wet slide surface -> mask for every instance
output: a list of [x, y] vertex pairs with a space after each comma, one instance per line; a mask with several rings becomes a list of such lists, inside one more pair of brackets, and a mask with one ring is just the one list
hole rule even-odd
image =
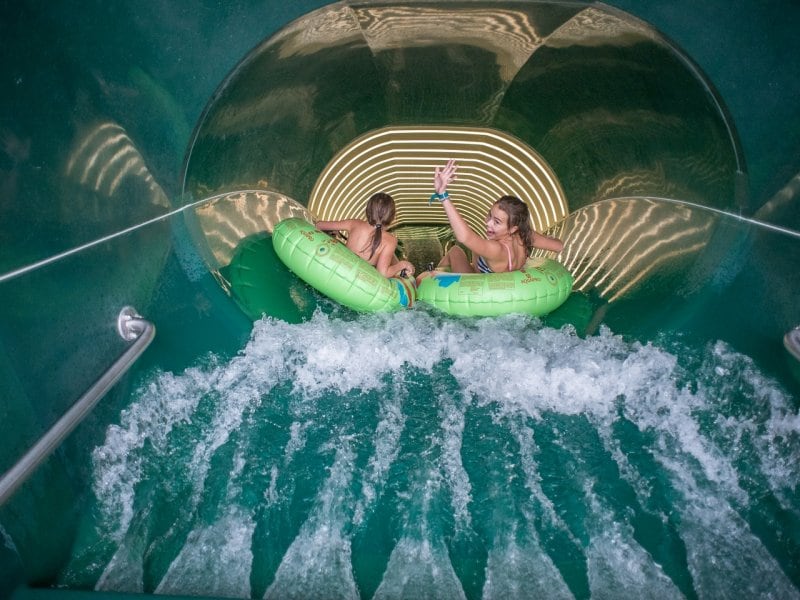
[[473, 320], [451, 319], [423, 310], [361, 317], [329, 306], [301, 325], [266, 319], [256, 322], [250, 342], [232, 359], [209, 357], [180, 373], [153, 371], [145, 375], [128, 408], [106, 429], [104, 441], [92, 452], [92, 509], [82, 517], [79, 537], [60, 582], [73, 588], [263, 598], [348, 598], [653, 597], [798, 597], [800, 540], [797, 536], [800, 442], [796, 434], [797, 413], [788, 391], [723, 342], [692, 348], [677, 338], [642, 344], [602, 327], [595, 336], [581, 337], [568, 325], [559, 330], [523, 316]]

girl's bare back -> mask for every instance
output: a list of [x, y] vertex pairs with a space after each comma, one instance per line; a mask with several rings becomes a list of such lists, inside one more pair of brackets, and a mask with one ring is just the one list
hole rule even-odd
[[367, 223], [360, 221], [355, 221], [349, 232], [347, 243], [347, 247], [363, 259], [367, 261], [374, 266], [378, 263], [379, 259], [388, 246], [396, 246], [396, 238], [391, 234], [387, 232], [383, 232], [381, 238], [381, 242], [371, 257], [371, 247], [375, 228]]
[[374, 253], [370, 256], [375, 227], [364, 221], [353, 219], [341, 221], [321, 221], [317, 223], [318, 228], [329, 231], [333, 230], [348, 231], [347, 248], [377, 268], [384, 276], [389, 277], [397, 276], [403, 269], [412, 275], [415, 267], [407, 261], [398, 261], [394, 254], [397, 246], [397, 237], [386, 231], [382, 231], [381, 240]]

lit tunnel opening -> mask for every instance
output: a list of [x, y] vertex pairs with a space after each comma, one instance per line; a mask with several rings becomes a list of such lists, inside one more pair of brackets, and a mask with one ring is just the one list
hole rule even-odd
[[[461, 210], [473, 228], [480, 232], [488, 205], [502, 193], [515, 193], [530, 203], [535, 229], [557, 234], [567, 243], [560, 259], [574, 273], [577, 291], [594, 291], [607, 303], [645, 288], [652, 276], [687, 270], [712, 238], [718, 213], [746, 211], [745, 169], [734, 127], [712, 86], [687, 57], [648, 24], [604, 4], [445, 2], [434, 4], [336, 3], [303, 16], [255, 48], [221, 84], [196, 128], [185, 163], [184, 198], [214, 198], [187, 216], [191, 232], [211, 271], [229, 293], [233, 287], [229, 270], [242, 240], [271, 231], [274, 223], [288, 216], [333, 219], [358, 217], [370, 193], [389, 190], [397, 202], [396, 232], [411, 256], [415, 243], [440, 252], [447, 230], [443, 214], [427, 207], [434, 165], [452, 157], [465, 164], [457, 191]], [[545, 185], [520, 181], [513, 168], [520, 152], [552, 180]], [[517, 157], [503, 154], [510, 143]]]

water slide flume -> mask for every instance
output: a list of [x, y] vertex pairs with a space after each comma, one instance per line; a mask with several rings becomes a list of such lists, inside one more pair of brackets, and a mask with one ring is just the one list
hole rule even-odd
[[274, 229], [272, 239], [274, 250], [281, 261], [300, 278], [323, 294], [343, 305], [361, 312], [391, 311], [411, 307], [417, 298], [449, 314], [464, 316], [494, 316], [512, 313], [522, 313], [540, 316], [551, 312], [566, 300], [572, 289], [573, 279], [569, 272], [557, 261], [540, 257], [531, 258], [522, 269], [508, 273], [474, 274], [435, 273], [423, 279], [417, 290], [410, 278], [385, 278], [372, 266], [349, 250], [339, 241], [318, 230], [311, 224], [301, 219], [291, 218], [280, 222]]

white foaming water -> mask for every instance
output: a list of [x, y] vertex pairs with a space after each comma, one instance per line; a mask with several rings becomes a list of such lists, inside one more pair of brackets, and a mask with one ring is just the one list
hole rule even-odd
[[138, 535], [135, 540], [131, 540], [129, 535], [118, 548], [100, 576], [95, 586], [95, 591], [110, 591], [126, 593], [144, 593], [144, 540]]
[[589, 582], [592, 598], [629, 598], [662, 600], [683, 598], [684, 596], [634, 538], [629, 526], [614, 521], [609, 511], [601, 506], [599, 500], [593, 496], [587, 481], [586, 492], [592, 512], [593, 530], [590, 545], [586, 552], [587, 558]]
[[465, 600], [466, 597], [449, 557], [448, 550], [440, 534], [434, 533], [429, 525], [430, 506], [440, 489], [441, 478], [432, 472], [419, 490], [415, 490], [414, 498], [419, 502], [418, 510], [420, 515], [414, 520], [406, 519], [404, 534], [392, 551], [380, 584], [374, 593], [373, 600], [415, 600], [421, 598], [434, 598], [438, 600]]
[[382, 387], [382, 375], [410, 367], [428, 371], [441, 359], [441, 346], [428, 347], [428, 343], [435, 334], [436, 323], [432, 318], [417, 318], [415, 313], [397, 313], [393, 315], [375, 315], [355, 321], [340, 321], [318, 312], [310, 323], [294, 325], [268, 320], [257, 323], [254, 329], [253, 338], [245, 351], [248, 356], [253, 348], [259, 356], [277, 352], [290, 380], [294, 382], [295, 390], [307, 396], [313, 396], [324, 391], [333, 391], [346, 394], [354, 390], [372, 390]]
[[[732, 598], [745, 597], [796, 598], [800, 596], [776, 560], [753, 533], [732, 505], [746, 501], [746, 494], [739, 486], [733, 462], [700, 433], [697, 423], [691, 420], [691, 407], [696, 410], [698, 406], [694, 396], [683, 404], [675, 396], [672, 411], [657, 402], [649, 405], [647, 415], [640, 411], [638, 424], [642, 430], [655, 429], [659, 432], [659, 443], [651, 449], [654, 457], [671, 475], [672, 484], [680, 494], [672, 509], [680, 513], [681, 537], [686, 546], [687, 558], [695, 589], [700, 598]], [[644, 477], [633, 468], [609, 432], [601, 427], [599, 431], [625, 478], [630, 483], [643, 504], [649, 499], [650, 489]], [[678, 591], [654, 586], [654, 581], [661, 582], [663, 575], [659, 570], [656, 577], [642, 575], [639, 579], [650, 589], [659, 590], [654, 598], [681, 596]], [[599, 539], [610, 536], [619, 539], [620, 525], [607, 518]], [[612, 564], [604, 574], [596, 575], [594, 579], [606, 585], [623, 570]], [[628, 555], [631, 550], [629, 542], [621, 544], [615, 539], [597, 543], [597, 549], [620, 548]], [[724, 427], [731, 427], [731, 418], [719, 419]], [[747, 431], [754, 423], [739, 423]], [[646, 565], [646, 560], [635, 560], [632, 564]], [[618, 590], [613, 590], [609, 597], [619, 597]], [[648, 597], [648, 593], [637, 593], [635, 597]], [[643, 556], [640, 548], [636, 554]]]
[[253, 557], [251, 547], [255, 524], [251, 516], [233, 506], [230, 511], [219, 520], [211, 525], [197, 528], [190, 533], [179, 554], [171, 564], [168, 570], [155, 590], [156, 594], [177, 595], [187, 595], [241, 598], [248, 598], [250, 594], [250, 567]]
[[[410, 419], [407, 378], [450, 377], [456, 392], [436, 391], [422, 401], [435, 405], [439, 421], [426, 439], [439, 450], [431, 454], [431, 470], [450, 491], [452, 518], [458, 528], [472, 528], [472, 482], [461, 460], [472, 451], [463, 442], [468, 413], [488, 409], [498, 414], [494, 423], [518, 443], [524, 484], [540, 514], [586, 553], [591, 590], [599, 596], [632, 589], [657, 590], [666, 597], [680, 595], [660, 568], [632, 538], [628, 523], [611, 521], [587, 494], [587, 544], [564, 521], [565, 507], [556, 506], [540, 482], [537, 445], [531, 425], [552, 417], [586, 417], [644, 507], [650, 495], [646, 476], [629, 463], [615, 435], [614, 425], [624, 418], [655, 443], [648, 451], [665, 471], [676, 494], [692, 578], [700, 597], [739, 585], [731, 572], [744, 567], [735, 555], [754, 557], [760, 588], [785, 598], [797, 593], [776, 562], [735, 511], [752, 500], [740, 483], [740, 462], [748, 461], [790, 514], [799, 514], [794, 491], [800, 482], [800, 418], [785, 392], [753, 367], [752, 362], [719, 343], [708, 352], [699, 373], [686, 375], [675, 355], [654, 346], [628, 342], [605, 329], [584, 340], [569, 330], [544, 329], [525, 316], [474, 320], [442, 319], [423, 311], [368, 316], [346, 321], [318, 314], [308, 323], [293, 325], [267, 319], [255, 324], [251, 340], [239, 356], [224, 364], [210, 363], [176, 375], [158, 373], [107, 431], [105, 443], [94, 451], [94, 489], [103, 518], [100, 526], [118, 546], [101, 580], [103, 589], [122, 589], [127, 582], [142, 582], [142, 556], [154, 543], [129, 530], [142, 506], [136, 490], [144, 484], [162, 486], [170, 496], [172, 483], [151, 480], [184, 471], [192, 489], [179, 516], [188, 532], [158, 589], [187, 594], [195, 572], [204, 570], [202, 553], [240, 557], [231, 579], [220, 573], [220, 595], [249, 596], [250, 543], [255, 525], [250, 512], [231, 513], [240, 488], [229, 482], [225, 506], [213, 524], [195, 522], [212, 460], [241, 428], [246, 428], [265, 402], [286, 403], [286, 444], [268, 459], [251, 455], [241, 439], [232, 478], [260, 461], [267, 476], [261, 493], [267, 509], [289, 504], [296, 455], [319, 451], [308, 445], [308, 435], [319, 435], [317, 403], [332, 395], [340, 397], [343, 415], [365, 398], [379, 402], [372, 430], [348, 433], [371, 438], [365, 466], [359, 468], [346, 434], [331, 430], [323, 453], [334, 449], [337, 456], [311, 513], [281, 562], [264, 597], [307, 597], [310, 590], [318, 596], [357, 598], [358, 589], [351, 566], [351, 530], [368, 520], [400, 455], [404, 452], [402, 437]], [[441, 534], [424, 529], [404, 532], [392, 552], [376, 598], [409, 597], [431, 585], [444, 597], [465, 597]], [[547, 583], [553, 596], [568, 597], [570, 592], [535, 538], [522, 542], [497, 538], [486, 565], [485, 597], [514, 596], [520, 571]], [[725, 404], [731, 383], [742, 400], [733, 411]], [[292, 398], [269, 398], [275, 386], [292, 387]], [[234, 545], [226, 546], [226, 529], [236, 534]], [[581, 440], [573, 441], [571, 453], [579, 456]], [[409, 498], [421, 492], [406, 488]]]
[[0, 523], [0, 538], [2, 539], [4, 546], [8, 549], [12, 551], [16, 554], [19, 553], [13, 540], [4, 527]]
[[469, 510], [469, 505], [471, 501], [469, 476], [465, 470], [461, 460], [462, 446], [462, 439], [465, 423], [464, 409], [456, 407], [450, 398], [440, 397], [441, 407], [439, 415], [442, 426], [443, 439], [442, 443], [442, 467], [446, 481], [450, 484], [452, 500], [451, 501], [457, 526], [463, 529], [470, 527], [471, 521]]
[[208, 596], [246, 598], [250, 596], [249, 574], [253, 556], [251, 546], [256, 523], [250, 512], [238, 506], [236, 500], [241, 491], [238, 479], [244, 470], [246, 460], [240, 445], [232, 462], [221, 516], [210, 524], [199, 524], [189, 533], [180, 550], [156, 588], [156, 594], [176, 595], [185, 594]]
[[398, 384], [393, 384], [391, 393], [384, 397], [380, 409], [379, 422], [374, 435], [374, 452], [370, 458], [367, 469], [362, 482], [362, 497], [357, 500], [354, 512], [353, 523], [357, 526], [361, 524], [381, 492], [390, 467], [396, 459], [400, 449], [399, 443], [405, 421], [402, 411], [402, 389], [398, 389]]
[[567, 600], [574, 597], [549, 555], [541, 547], [538, 538], [534, 535], [519, 544], [514, 538], [515, 528], [510, 528], [495, 536], [494, 546], [489, 552], [486, 568], [486, 577], [482, 593], [483, 600], [505, 600], [517, 598], [545, 598], [553, 600]]
[[290, 438], [284, 450], [284, 463], [287, 467], [292, 461], [294, 455], [304, 447], [306, 443], [306, 439], [305, 434], [308, 427], [308, 423], [302, 423], [295, 421], [290, 425]]
[[403, 537], [392, 551], [386, 571], [381, 582], [374, 595], [372, 600], [415, 600], [421, 598], [434, 598], [438, 600], [465, 600], [466, 596], [449, 559], [446, 547], [442, 539], [418, 539]]
[[684, 598], [684, 596], [651, 558], [644, 549], [635, 542], [629, 532], [624, 534], [616, 522], [610, 529], [603, 532], [593, 539], [587, 551], [589, 579], [592, 598], [630, 598], [659, 600]]
[[295, 421], [289, 426], [290, 434], [289, 439], [284, 449], [282, 460], [271, 465], [269, 471], [269, 483], [267, 489], [264, 491], [263, 496], [268, 507], [273, 507], [278, 505], [291, 496], [293, 492], [290, 481], [288, 487], [278, 488], [278, 480], [281, 474], [281, 468], [287, 470], [290, 466], [296, 454], [304, 448], [306, 443], [306, 431], [310, 426], [309, 422], [303, 423]]
[[324, 598], [348, 600], [357, 600], [360, 596], [352, 573], [351, 558], [351, 542], [346, 532], [348, 511], [346, 507], [352, 503], [347, 493], [352, 477], [354, 455], [346, 443], [339, 446], [329, 477], [317, 499], [312, 513], [287, 551], [278, 568], [273, 582], [264, 595], [265, 600]]
[[[702, 470], [704, 478], [720, 486], [741, 504], [748, 500], [739, 485], [733, 459], [739, 458], [735, 446], [733, 458], [717, 445], [717, 437], [735, 438], [753, 432], [752, 448], [773, 491], [782, 499], [800, 482], [800, 417], [785, 392], [758, 372], [747, 357], [732, 352], [723, 344], [717, 343], [703, 368], [705, 372], [723, 373], [724, 377], [711, 377], [711, 384], [722, 389], [712, 391], [702, 385], [695, 391], [677, 382], [685, 376], [674, 355], [657, 347], [626, 342], [603, 327], [598, 335], [584, 340], [553, 329], [544, 329], [531, 336], [507, 329], [494, 337], [479, 326], [476, 331], [480, 339], [461, 342], [462, 351], [454, 354], [452, 371], [465, 392], [482, 402], [498, 401], [511, 413], [520, 410], [537, 420], [546, 412], [561, 414], [582, 414], [588, 416], [602, 435], [618, 417], [617, 410], [622, 398], [622, 413], [643, 431], [655, 431], [672, 450], [685, 456], [684, 461]], [[746, 388], [742, 399], [761, 407], [732, 417], [714, 414], [719, 408], [713, 400], [723, 394], [731, 381]], [[703, 430], [699, 415], [710, 414], [714, 419], [715, 430]], [[797, 505], [790, 499], [784, 506], [797, 513]], [[768, 413], [767, 419], [760, 415], [763, 410]]]
[[758, 597], [787, 599], [800, 598], [800, 593], [786, 576], [777, 561], [767, 550], [761, 541], [749, 529], [746, 523], [725, 499], [699, 489], [691, 474], [684, 470], [680, 464], [661, 458], [666, 466], [674, 472], [678, 487], [683, 492], [685, 505], [679, 507], [681, 512], [681, 535], [686, 545], [688, 562], [694, 580], [695, 588], [700, 598], [753, 598]]
[[[717, 342], [713, 347], [703, 366], [704, 372], [713, 372], [716, 377], [702, 386], [703, 394], [708, 400], [707, 410], [735, 413], [715, 420], [717, 427], [715, 438], [734, 459], [746, 458], [749, 453], [755, 455], [759, 471], [785, 510], [796, 513], [798, 476], [800, 461], [800, 445], [797, 440], [800, 435], [800, 414], [790, 401], [789, 396], [772, 381], [759, 372], [750, 358], [734, 352], [725, 343]], [[747, 400], [733, 412], [726, 406], [732, 399], [743, 398]]]
[[535, 457], [538, 453], [532, 430], [528, 427], [521, 425], [514, 419], [509, 419], [508, 427], [516, 439], [520, 447], [520, 463], [524, 473], [526, 487], [531, 493], [533, 501], [542, 508], [543, 512], [550, 524], [567, 533], [573, 544], [579, 545], [578, 540], [574, 538], [566, 525], [558, 514], [553, 503], [547, 496], [541, 486], [541, 479], [538, 473], [538, 467]]
[[169, 434], [177, 424], [189, 422], [202, 396], [209, 392], [213, 385], [208, 373], [200, 369], [190, 369], [178, 377], [168, 373], [149, 383], [141, 392], [139, 399], [122, 412], [119, 425], [112, 425], [107, 429], [105, 443], [94, 450], [92, 455], [94, 470], [93, 492], [100, 503], [109, 535], [117, 542], [122, 540], [133, 517], [134, 509], [135, 487], [143, 476], [144, 445], [148, 443], [150, 453], [162, 456], [168, 451]]
[[524, 320], [508, 318], [505, 322], [480, 321], [473, 331], [467, 330], [459, 344], [452, 352], [453, 365], [451, 371], [466, 393], [483, 402], [497, 401], [512, 411], [521, 410], [536, 420], [547, 412], [570, 415], [588, 414], [606, 421], [614, 418], [617, 400], [621, 395], [633, 399], [650, 388], [654, 379], [651, 372], [671, 371], [675, 365], [675, 357], [647, 345], [629, 344], [604, 329], [596, 336], [582, 339], [563, 330], [541, 329], [532, 334]]

